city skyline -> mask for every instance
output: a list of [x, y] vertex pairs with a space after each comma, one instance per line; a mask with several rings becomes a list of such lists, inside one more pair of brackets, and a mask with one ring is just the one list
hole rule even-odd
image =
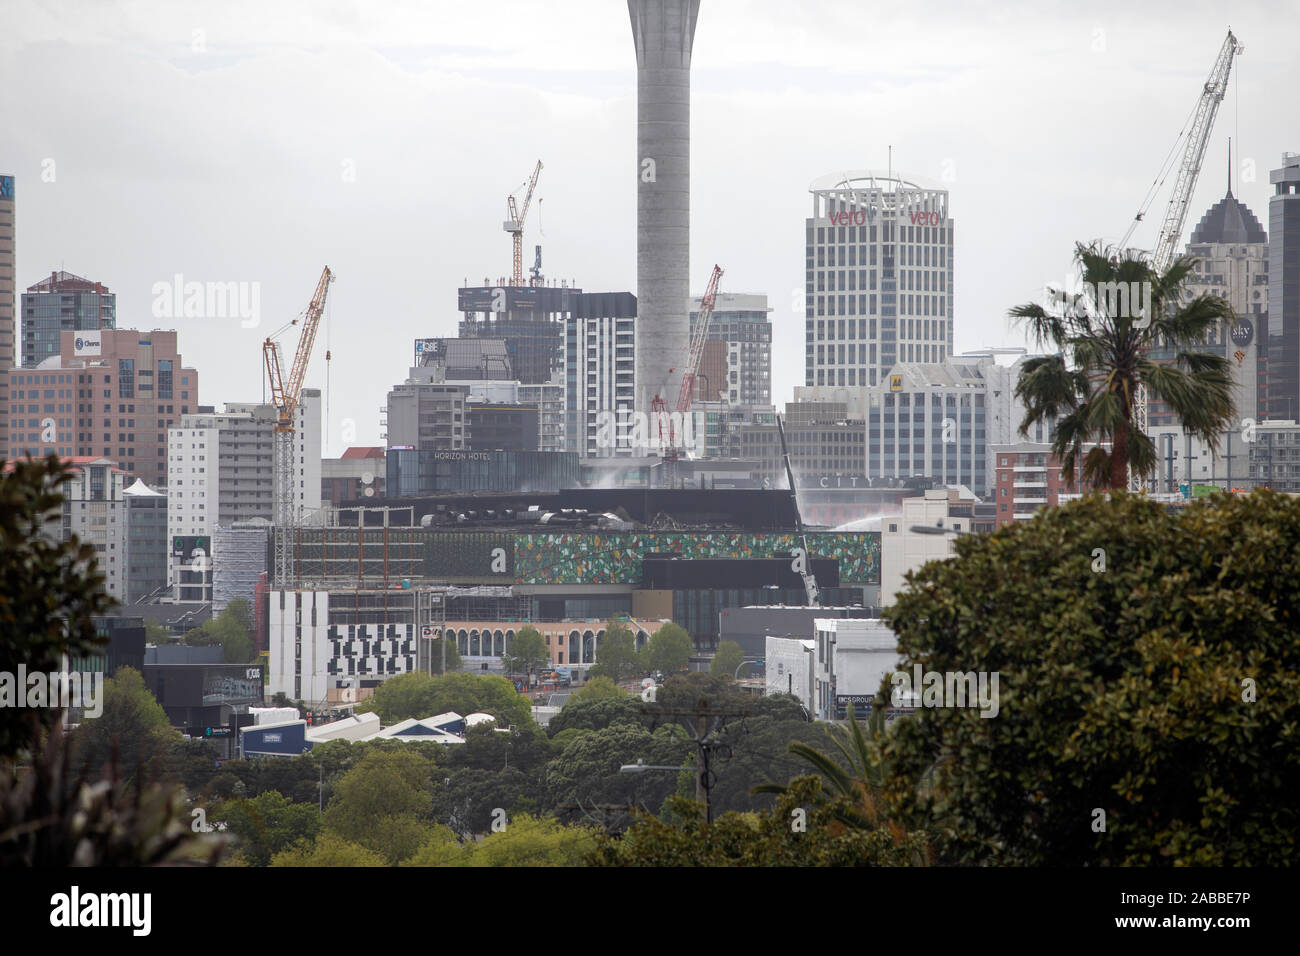
[[[509, 241], [500, 228], [506, 198], [541, 155], [546, 164], [523, 245], [544, 245], [544, 273], [587, 289], [636, 291], [636, 67], [625, 5], [572, 3], [554, 23], [521, 4], [328, 15], [305, 8], [283, 17], [236, 4], [228, 17], [145, 5], [135, 20], [87, 6], [61, 20], [35, 7], [19, 8], [1, 75], [35, 82], [11, 119], [12, 149], [2, 171], [16, 177], [18, 289], [60, 269], [101, 280], [117, 294], [119, 328], [172, 329], [205, 378], [203, 404], [255, 401], [261, 396], [260, 343], [307, 305], [313, 277], [325, 261], [339, 274], [306, 384], [326, 390], [325, 454], [378, 443], [383, 396], [403, 375], [412, 338], [454, 335], [461, 316], [451, 299], [459, 285], [509, 273]], [[1005, 319], [1006, 310], [1065, 277], [1074, 240], [1121, 237], [1189, 110], [1228, 23], [1207, 5], [1194, 6], [1182, 24], [1115, 4], [1041, 27], [1006, 13], [986, 22], [948, 5], [922, 7], [929, 21], [828, 2], [819, 14], [720, 2], [702, 3], [692, 63], [691, 294], [699, 294], [714, 260], [728, 270], [722, 291], [769, 296], [773, 329], [772, 403], [781, 405], [803, 381], [803, 235], [811, 182], [839, 169], [886, 168], [920, 179], [947, 189], [955, 223], [954, 350], [1029, 344]], [[1223, 193], [1220, 157], [1233, 137], [1237, 196], [1262, 218], [1268, 206], [1268, 172], [1295, 143], [1270, 91], [1295, 87], [1298, 71], [1275, 16], [1258, 5], [1234, 10], [1230, 25], [1246, 46], [1222, 108], [1188, 218], [1188, 230]], [[170, 291], [180, 281], [257, 284], [258, 315], [176, 316]], [[900, 45], [873, 44], [865, 58], [848, 39], [883, 27]], [[1168, 186], [1132, 241], [1151, 247]], [[78, 123], [53, 122], [76, 89]], [[326, 382], [324, 350], [334, 359]]]

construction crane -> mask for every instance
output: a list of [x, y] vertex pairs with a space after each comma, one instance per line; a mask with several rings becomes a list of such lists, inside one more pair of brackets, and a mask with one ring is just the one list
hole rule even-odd
[[[1158, 274], [1165, 272], [1176, 258], [1177, 251], [1218, 108], [1225, 96], [1234, 57], [1244, 52], [1244, 47], [1229, 30], [1192, 115], [1180, 168], [1151, 260], [1151, 265]], [[1146, 432], [1148, 401], [1145, 386], [1140, 384], [1132, 412], [1132, 425], [1139, 431]], [[1117, 248], [1124, 249], [1138, 223], [1143, 219], [1163, 176], [1158, 176], [1143, 205]], [[1143, 482], [1139, 475], [1131, 472], [1129, 486], [1132, 491], [1141, 491]]]
[[[691, 407], [694, 395], [694, 389], [713, 311], [715, 306], [718, 283], [724, 271], [716, 263], [704, 293], [689, 343], [687, 365], [684, 371], [675, 409], [676, 419], [684, 424]], [[663, 460], [676, 461], [679, 455], [678, 442], [673, 417], [665, 415], [665, 404], [661, 395], [657, 394], [652, 401], [652, 411], [658, 424], [660, 446], [664, 449]], [[664, 434], [664, 421], [667, 417], [667, 435]]]
[[778, 413], [776, 417], [784, 465], [791, 495], [795, 519], [796, 532], [800, 537], [803, 553], [803, 559], [798, 568], [805, 589], [808, 606], [813, 607], [819, 606], [819, 589], [811, 569], [811, 557], [801, 519], [798, 506], [796, 485], [785, 438], [782, 416]]
[[522, 240], [524, 223], [528, 213], [535, 187], [543, 167], [540, 158], [530, 178], [526, 184], [527, 189], [521, 208], [517, 206], [514, 192], [507, 197], [508, 218], [503, 222], [503, 229], [512, 235], [512, 263], [511, 284], [516, 287], [523, 285], [522, 248]]
[[[294, 504], [293, 476], [295, 472], [294, 447], [295, 418], [312, 349], [333, 275], [327, 265], [322, 273], [312, 299], [304, 314], [279, 329], [263, 342], [263, 354], [265, 369], [270, 384], [272, 405], [278, 410], [273, 435], [273, 475], [274, 485], [273, 518], [277, 531], [276, 536], [275, 573], [279, 581], [287, 584], [292, 576], [292, 552], [289, 529], [297, 526], [299, 517]], [[288, 381], [284, 381], [277, 337], [301, 320], [303, 324]]]

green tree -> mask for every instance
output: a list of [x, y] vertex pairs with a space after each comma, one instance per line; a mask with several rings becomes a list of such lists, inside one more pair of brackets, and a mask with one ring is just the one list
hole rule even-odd
[[430, 655], [431, 667], [434, 674], [442, 674], [443, 645], [445, 640], [446, 668], [447, 673], [457, 672], [461, 670], [463, 663], [456, 640], [450, 639], [437, 638], [430, 641]]
[[1293, 741], [1300, 722], [1300, 588], [1300, 500], [1260, 490], [1249, 496], [1217, 494], [1172, 513], [1162, 504], [1131, 495], [1091, 495], [987, 535], [958, 537], [955, 559], [928, 563], [913, 573], [886, 617], [898, 637], [903, 671], [986, 674], [986, 707], [925, 707], [893, 723], [883, 748], [892, 768], [886, 788], [893, 818], [914, 829], [944, 828], [943, 862], [1037, 866], [1122, 865], [1269, 866], [1296, 864], [1300, 811], [1293, 797], [1300, 785], [1300, 753]]
[[723, 641], [719, 645], [710, 666], [710, 673], [717, 676], [733, 678], [744, 661], [744, 654], [739, 644], [733, 641]]
[[490, 833], [475, 849], [469, 864], [478, 867], [581, 866], [596, 849], [600, 832], [588, 827], [568, 826], [551, 819], [542, 819], [532, 815], [523, 814], [508, 819], [504, 830]]
[[431, 821], [431, 776], [433, 764], [421, 754], [404, 750], [373, 750], [341, 778], [324, 816], [324, 829], [348, 841], [359, 844], [381, 855], [392, 865], [414, 854], [422, 841], [425, 829]]
[[398, 675], [388, 679], [377, 689], [374, 697], [355, 708], [359, 712], [375, 711], [385, 726], [410, 717], [424, 718], [447, 712], [454, 712], [466, 716], [478, 712], [493, 715], [501, 727], [515, 726], [521, 728], [533, 726], [531, 704], [518, 693], [513, 683], [504, 677], [456, 672], [432, 677], [421, 674]]
[[[629, 722], [635, 724], [647, 724], [640, 710], [642, 703], [638, 698], [620, 691], [617, 696], [606, 696], [602, 693], [586, 697], [571, 696], [559, 713], [551, 718], [547, 728], [552, 738], [569, 729], [590, 730], [603, 729], [617, 722]], [[606, 678], [594, 678], [584, 687], [609, 680]]]
[[635, 637], [631, 630], [616, 621], [611, 620], [606, 627], [605, 632], [596, 649], [596, 664], [591, 668], [589, 676], [604, 676], [609, 678], [615, 683], [627, 678], [636, 677], [642, 670], [642, 663], [635, 646]]
[[454, 832], [467, 837], [489, 832], [497, 809], [508, 810], [539, 790], [541, 785], [540, 774], [526, 772], [514, 766], [504, 768], [499, 765], [491, 770], [474, 768], [453, 770], [433, 791], [433, 817]]
[[686, 669], [694, 649], [693, 643], [688, 632], [677, 624], [669, 622], [658, 629], [648, 643], [650, 669], [661, 671], [666, 675], [676, 674]]
[[251, 625], [251, 608], [247, 600], [238, 598], [231, 600], [221, 614], [186, 633], [184, 642], [193, 646], [211, 646], [218, 645], [222, 647], [224, 659], [227, 663], [247, 663], [256, 657]]
[[238, 848], [248, 865], [267, 866], [272, 856], [300, 841], [313, 841], [322, 825], [317, 806], [291, 802], [277, 791], [271, 790], [248, 800], [232, 800], [219, 805], [208, 818], [210, 823], [225, 823], [229, 832], [238, 838]]
[[168, 644], [172, 637], [171, 633], [156, 622], [145, 620], [145, 639], [147, 644], [162, 645]]
[[685, 766], [694, 760], [695, 746], [683, 729], [675, 725], [662, 726], [653, 733], [643, 726], [621, 722], [600, 730], [593, 730], [572, 740], [560, 756], [551, 760], [545, 767], [546, 798], [552, 806], [562, 803], [629, 803], [657, 811], [666, 796], [677, 788], [677, 776], [666, 772], [620, 773], [620, 767], [642, 760], [648, 765]]
[[120, 667], [114, 677], [103, 682], [102, 713], [97, 717], [86, 717], [74, 732], [72, 740], [80, 764], [97, 774], [107, 767], [114, 749], [120, 754], [121, 766], [131, 780], [139, 769], [152, 766], [170, 752], [171, 748], [182, 741], [181, 734], [172, 728], [166, 713], [145, 684], [141, 673], [129, 667]]
[[273, 867], [301, 867], [324, 868], [357, 867], [381, 867], [386, 865], [384, 857], [362, 845], [328, 832], [322, 832], [314, 842], [303, 842], [276, 854], [269, 863]]
[[[1154, 470], [1158, 456], [1153, 440], [1133, 425], [1133, 410], [1140, 386], [1145, 386], [1150, 400], [1166, 401], [1188, 432], [1213, 446], [1235, 416], [1230, 365], [1226, 357], [1195, 350], [1214, 326], [1235, 316], [1227, 300], [1206, 294], [1191, 299], [1184, 289], [1196, 261], [1185, 256], [1160, 275], [1143, 259], [1120, 255], [1096, 245], [1077, 244], [1075, 255], [1087, 291], [1081, 296], [1067, 296], [1047, 307], [1032, 302], [1010, 309], [1010, 316], [1027, 326], [1039, 345], [1050, 344], [1058, 354], [1026, 360], [1015, 391], [1028, 410], [1020, 431], [1023, 436], [1036, 423], [1054, 424], [1053, 450], [1062, 462], [1062, 475], [1072, 483], [1080, 468], [1085, 482], [1095, 487], [1127, 488], [1130, 467], [1142, 476]], [[1131, 296], [1110, 293], [1119, 283], [1123, 290], [1149, 288], [1150, 314], [1144, 315]], [[1151, 352], [1175, 352], [1174, 362], [1158, 361]], [[1086, 444], [1109, 442], [1109, 449], [1098, 444], [1084, 454]]]
[[793, 781], [787, 791], [778, 796], [774, 809], [745, 813], [729, 812], [706, 824], [702, 805], [675, 794], [667, 800], [672, 816], [682, 823], [663, 822], [643, 813], [619, 840], [601, 837], [588, 861], [597, 865], [670, 867], [693, 866], [894, 866], [910, 864], [925, 852], [925, 836], [885, 827], [869, 831], [845, 828], [836, 817], [837, 801], [821, 799], [819, 777], [803, 777]]
[[[72, 477], [53, 454], [46, 459], [5, 463], [0, 470], [0, 673], [16, 675], [20, 664], [30, 673], [59, 671], [64, 653], [72, 660], [93, 655], [103, 642], [97, 637], [92, 617], [106, 612], [114, 603], [105, 592], [105, 579], [99, 568], [93, 548], [74, 537], [58, 541], [63, 494], [61, 488]], [[0, 759], [13, 757], [36, 742], [42, 730], [58, 721], [61, 711], [50, 707], [26, 708], [16, 695], [25, 689], [0, 683]]]
[[510, 643], [509, 651], [501, 658], [508, 674], [524, 673], [530, 675], [550, 661], [550, 655], [543, 635], [529, 624], [516, 632]]
[[454, 832], [446, 826], [436, 825], [426, 832], [425, 838], [417, 852], [410, 858], [402, 862], [403, 867], [427, 867], [468, 866], [476, 845], [472, 842], [461, 843]]
[[568, 697], [565, 703], [565, 707], [586, 701], [611, 698], [616, 699], [630, 699], [631, 695], [626, 692], [607, 676], [597, 676], [590, 679]]

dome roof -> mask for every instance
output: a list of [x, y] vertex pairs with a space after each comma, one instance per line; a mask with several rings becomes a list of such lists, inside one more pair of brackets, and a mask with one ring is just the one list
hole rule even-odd
[[1228, 193], [1207, 212], [1192, 232], [1190, 242], [1196, 244], [1212, 244], [1267, 243], [1267, 237], [1262, 225], [1249, 208], [1234, 197], [1229, 189]]

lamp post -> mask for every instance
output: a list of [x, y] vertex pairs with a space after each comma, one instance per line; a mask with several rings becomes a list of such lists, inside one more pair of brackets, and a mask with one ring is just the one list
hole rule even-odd
[[712, 820], [710, 787], [707, 782], [700, 774], [708, 774], [707, 768], [701, 771], [700, 767], [657, 765], [649, 765], [639, 758], [635, 764], [622, 765], [619, 772], [626, 774], [639, 774], [651, 771], [679, 773], [684, 770], [694, 770], [697, 774], [697, 800], [699, 792], [703, 793], [706, 812], [706, 822], [711, 824]]

